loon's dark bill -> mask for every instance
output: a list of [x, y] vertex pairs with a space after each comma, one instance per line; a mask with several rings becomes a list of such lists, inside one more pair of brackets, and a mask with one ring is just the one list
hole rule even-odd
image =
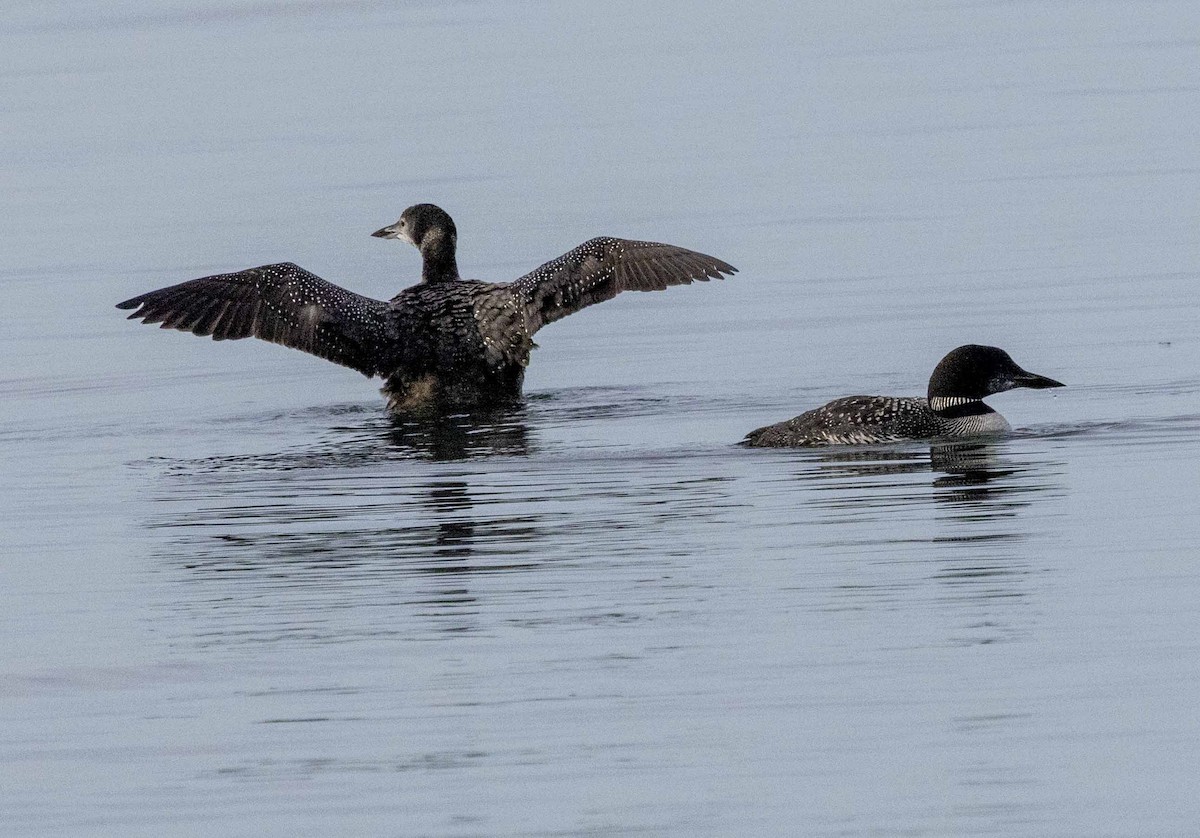
[[1041, 375], [1023, 371], [1019, 374], [1014, 376], [1013, 380], [1016, 386], [1025, 388], [1036, 389], [1043, 389], [1067, 386], [1061, 382]]

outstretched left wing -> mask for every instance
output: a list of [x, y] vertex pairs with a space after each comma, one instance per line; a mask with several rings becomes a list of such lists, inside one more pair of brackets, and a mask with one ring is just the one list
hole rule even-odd
[[610, 299], [625, 290], [652, 291], [735, 273], [736, 269], [719, 259], [673, 245], [598, 236], [515, 281], [511, 286], [523, 305], [530, 335], [548, 324], [591, 305]]

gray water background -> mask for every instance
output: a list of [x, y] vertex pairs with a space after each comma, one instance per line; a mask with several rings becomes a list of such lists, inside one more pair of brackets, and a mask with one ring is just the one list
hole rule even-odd
[[[1126, 836], [1200, 835], [1200, 467], [1200, 176], [1200, 7], [1191, 2], [668, 3], [664, 2], [7, 2], [0, 11], [0, 155], [3, 177], [0, 361], [0, 831], [5, 835], [513, 835]], [[598, 233], [669, 241], [718, 255], [743, 269], [733, 280], [612, 300], [541, 331], [520, 410], [440, 423], [390, 422], [373, 384], [345, 369], [255, 340], [223, 345], [127, 323], [111, 304], [135, 293], [206, 274], [288, 259], [359, 292], [387, 298], [419, 274], [415, 250], [367, 235], [416, 201], [437, 201], [456, 217], [465, 274], [506, 281]], [[994, 397], [1018, 432], [985, 446], [762, 452], [733, 446], [746, 431], [852, 392], [919, 394], [937, 358], [962, 342], [993, 343], [1069, 388]]]

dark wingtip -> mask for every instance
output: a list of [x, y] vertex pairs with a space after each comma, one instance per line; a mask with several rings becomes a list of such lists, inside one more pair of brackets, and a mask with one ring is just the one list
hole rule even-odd
[[116, 308], [126, 310], [136, 308], [140, 303], [140, 298], [133, 298], [120, 302], [115, 305]]

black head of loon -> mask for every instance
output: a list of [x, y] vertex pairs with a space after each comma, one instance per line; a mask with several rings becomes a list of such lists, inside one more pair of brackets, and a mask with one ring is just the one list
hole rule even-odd
[[373, 237], [400, 239], [411, 243], [421, 252], [423, 261], [422, 282], [429, 283], [458, 280], [459, 276], [456, 260], [457, 231], [450, 215], [436, 205], [425, 203], [411, 206], [405, 209], [398, 221], [371, 233]]
[[978, 402], [987, 396], [1016, 388], [1041, 389], [1066, 386], [1060, 382], [1025, 370], [1015, 363], [1008, 353], [998, 347], [969, 344], [953, 349], [936, 366], [930, 378], [927, 394], [930, 408], [936, 412], [944, 412], [969, 403]]

